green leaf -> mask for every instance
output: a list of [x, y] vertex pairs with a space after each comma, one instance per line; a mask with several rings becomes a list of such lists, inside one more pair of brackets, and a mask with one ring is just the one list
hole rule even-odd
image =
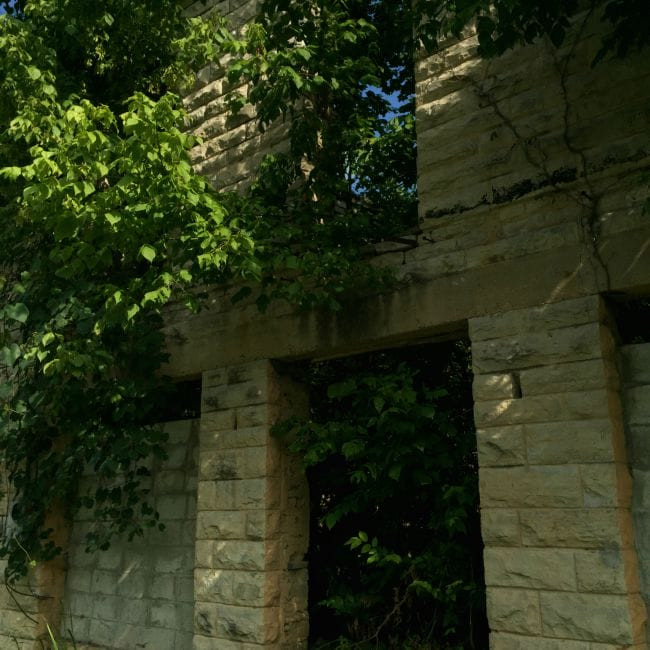
[[156, 249], [151, 246], [146, 244], [140, 247], [139, 254], [151, 264], [156, 256]]
[[21, 323], [25, 323], [29, 315], [29, 310], [24, 303], [14, 303], [6, 306], [4, 310], [5, 314], [10, 318]]
[[27, 66], [27, 72], [29, 77], [33, 80], [37, 80], [42, 76], [40, 71], [37, 67], [33, 66]]
[[22, 352], [20, 348], [16, 343], [13, 343], [0, 349], [0, 361], [8, 366], [12, 366], [15, 362], [21, 356]]

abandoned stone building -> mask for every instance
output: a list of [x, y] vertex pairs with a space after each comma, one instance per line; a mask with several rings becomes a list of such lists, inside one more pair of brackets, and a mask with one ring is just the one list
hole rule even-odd
[[[33, 579], [43, 592], [61, 590], [61, 631], [73, 631], [76, 648], [202, 650], [298, 649], [307, 647], [308, 514], [307, 484], [299, 464], [269, 432], [276, 419], [306, 409], [305, 388], [283, 374], [278, 362], [329, 358], [455, 336], [468, 336], [472, 352], [474, 412], [479, 463], [480, 506], [490, 646], [494, 650], [640, 650], [648, 647], [646, 623], [650, 597], [650, 343], [624, 334], [625, 306], [650, 294], [650, 223], [644, 209], [650, 184], [650, 71], [646, 54], [590, 65], [599, 42], [599, 23], [589, 21], [579, 38], [557, 50], [542, 42], [485, 62], [477, 56], [472, 34], [417, 63], [418, 188], [421, 231], [408, 251], [384, 251], [380, 263], [391, 265], [400, 279], [399, 288], [338, 313], [300, 312], [279, 301], [262, 314], [252, 302], [230, 303], [231, 286], [215, 291], [209, 308], [192, 317], [180, 310], [168, 313], [169, 373], [180, 380], [201, 378], [200, 416], [167, 424], [170, 455], [154, 477], [154, 493], [167, 532], [91, 556], [76, 544], [88, 522], [76, 521], [64, 570]], [[282, 124], [260, 135], [253, 116], [230, 122], [223, 100], [223, 68], [216, 63], [203, 70], [186, 103], [192, 128], [205, 139], [194, 152], [195, 167], [220, 189], [244, 186], [264, 154], [284, 145]], [[3, 593], [0, 614], [0, 648], [36, 648], [34, 637], [43, 632], [42, 603], [17, 602]], [[239, 25], [255, 14], [254, 0], [225, 0], [212, 4]], [[196, 1], [186, 11], [199, 15], [207, 6]]]

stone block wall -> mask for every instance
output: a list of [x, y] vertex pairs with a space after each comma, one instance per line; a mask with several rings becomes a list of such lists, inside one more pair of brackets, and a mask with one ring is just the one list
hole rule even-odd
[[271, 435], [271, 425], [281, 417], [304, 412], [307, 404], [303, 389], [279, 374], [267, 360], [204, 372], [200, 440], [195, 585], [195, 650], [245, 650], [256, 648], [279, 650], [299, 650], [307, 647], [307, 567], [304, 559], [307, 550], [309, 522], [307, 483], [298, 461], [286, 452], [283, 444]]
[[167, 446], [168, 460], [154, 462], [151, 485], [153, 505], [158, 509], [165, 531], [148, 530], [144, 537], [130, 542], [117, 539], [107, 551], [91, 554], [85, 553], [82, 539], [92, 522], [83, 519], [75, 522], [70, 545], [61, 631], [80, 650], [99, 647], [114, 650], [131, 650], [135, 648], [150, 650], [190, 650], [192, 645], [194, 589], [193, 582], [195, 539], [198, 436], [199, 422], [194, 419], [164, 424], [169, 436]]
[[648, 608], [650, 605], [650, 343], [623, 346], [620, 351], [621, 373], [624, 384], [624, 401], [629, 461], [633, 478], [633, 491], [632, 504], [636, 537], [636, 546], [639, 559], [641, 583], [641, 590]]
[[646, 608], [640, 594], [631, 509], [631, 482], [626, 460], [614, 345], [604, 308], [597, 295], [470, 320], [474, 372], [474, 393], [478, 443], [481, 511], [491, 650], [612, 650], [620, 648], [645, 649]]
[[[239, 190], [247, 186], [253, 173], [267, 154], [285, 149], [287, 128], [281, 121], [271, 126], [261, 133], [256, 122], [254, 109], [247, 105], [236, 115], [230, 115], [226, 100], [229, 93], [236, 92], [246, 96], [248, 91], [246, 86], [235, 86], [226, 79], [226, 68], [228, 57], [220, 61], [214, 62], [199, 73], [194, 89], [185, 98], [184, 102], [188, 115], [188, 127], [204, 141], [192, 150], [191, 155], [195, 168], [207, 178], [215, 188], [222, 190]], [[228, 0], [203, 2], [199, 0], [188, 5], [185, 11], [190, 15], [204, 15], [214, 10], [227, 18], [234, 30], [240, 29], [255, 16], [259, 0]]]

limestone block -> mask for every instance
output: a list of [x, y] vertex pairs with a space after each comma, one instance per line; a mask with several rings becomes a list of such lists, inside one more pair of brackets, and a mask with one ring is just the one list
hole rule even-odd
[[544, 508], [580, 507], [583, 501], [578, 469], [571, 466], [539, 466], [535, 467], [479, 468], [480, 501], [483, 508], [492, 507], [515, 508], [537, 507]]
[[149, 618], [149, 624], [156, 627], [161, 627], [168, 628], [172, 630], [177, 629], [180, 623], [180, 618], [178, 615], [178, 607], [175, 603], [169, 602], [154, 602], [151, 606]]
[[478, 429], [476, 433], [479, 463], [480, 467], [499, 467], [517, 465], [522, 465], [526, 463], [526, 449], [523, 426], [519, 425], [514, 426], [492, 427], [485, 429]]
[[204, 636], [201, 634], [194, 634], [192, 649], [195, 650], [260, 650], [260, 646], [257, 644], [235, 641], [227, 639]]
[[537, 634], [541, 632], [541, 621], [538, 592], [521, 589], [507, 589], [491, 587], [487, 589], [487, 611], [489, 624], [492, 631], [501, 631], [527, 634]]
[[246, 641], [262, 644], [270, 644], [277, 640], [279, 632], [279, 617], [276, 609], [264, 608], [240, 607], [224, 605], [215, 605], [217, 622], [216, 636], [231, 640]]
[[241, 429], [255, 427], [268, 424], [268, 409], [267, 405], [258, 405], [254, 406], [240, 407], [236, 409], [236, 428]]
[[631, 525], [621, 526], [621, 518], [625, 514], [616, 509], [547, 509], [521, 510], [519, 514], [522, 539], [523, 544], [529, 546], [548, 546], [577, 548], [628, 547], [632, 541], [630, 537]]
[[202, 413], [206, 411], [226, 409], [241, 406], [248, 406], [260, 404], [264, 404], [267, 400], [267, 387], [265, 382], [252, 380], [240, 383], [208, 387], [202, 390]]
[[546, 592], [541, 592], [540, 597], [542, 616], [542, 629], [545, 636], [576, 639], [618, 644], [632, 644], [640, 642], [645, 620], [645, 606], [639, 597], [631, 596]]
[[646, 385], [627, 387], [624, 392], [624, 400], [626, 415], [626, 419], [629, 425], [650, 425], [650, 384]]
[[546, 589], [562, 591], [576, 591], [575, 563], [573, 551], [562, 549], [493, 548], [486, 548], [484, 552], [485, 578], [487, 586], [510, 587], [519, 587], [527, 589]]
[[200, 462], [199, 471], [199, 479], [212, 480], [246, 479], [277, 475], [279, 471], [279, 459], [273, 449], [266, 446], [259, 446], [255, 447], [244, 447], [234, 450], [220, 450], [210, 453], [203, 452]]
[[278, 543], [274, 541], [261, 542], [246, 540], [239, 540], [235, 541], [225, 540], [212, 542], [212, 567], [216, 568], [250, 570], [248, 571], [263, 570], [271, 570], [279, 568], [280, 562], [280, 548]]
[[591, 359], [584, 361], [570, 362], [524, 369], [520, 373], [520, 378], [522, 393], [526, 395], [532, 395], [602, 388], [606, 388], [606, 378], [602, 359]]
[[481, 523], [482, 537], [483, 541], [486, 546], [517, 546], [521, 545], [521, 538], [519, 526], [519, 519], [518, 512], [515, 510], [484, 508], [481, 511]]
[[532, 423], [524, 425], [528, 462], [532, 464], [539, 464], [600, 463], [614, 461], [614, 453], [612, 441], [612, 425], [609, 419], [590, 419], [548, 423]]
[[[613, 547], [609, 548], [605, 547], [598, 550], [590, 551], [576, 551], [575, 556], [578, 591], [615, 594], [626, 594], [628, 590], [628, 584], [626, 580], [626, 564], [632, 568], [637, 566], [629, 557], [625, 559], [623, 554], [633, 555], [632, 551], [622, 551]], [[634, 584], [633, 577], [630, 583]]]
[[241, 510], [260, 509], [266, 507], [273, 509], [278, 507], [279, 492], [279, 480], [275, 478], [265, 479], [226, 480], [216, 481], [198, 481], [198, 509], [218, 511], [227, 510]]
[[[145, 622], [147, 619], [147, 614], [149, 607], [149, 601], [142, 599], [134, 599], [121, 597], [117, 607], [117, 620], [122, 623], [131, 624], [136, 624]], [[84, 637], [76, 637], [80, 638]]]
[[472, 340], [472, 351], [474, 372], [486, 373], [523, 368], [533, 366], [592, 359], [600, 357], [599, 323], [588, 323], [559, 329], [551, 329], [541, 332], [524, 332], [504, 338], [484, 340]]
[[490, 650], [592, 650], [591, 646], [588, 642], [552, 639], [508, 634], [500, 632], [497, 632], [490, 635]]
[[599, 318], [599, 301], [597, 296], [586, 297], [547, 304], [537, 308], [529, 308], [512, 311], [502, 314], [471, 319], [469, 323], [470, 338], [472, 342], [518, 335], [523, 332], [537, 332], [587, 324], [596, 322]]
[[475, 401], [512, 398], [516, 396], [515, 391], [515, 383], [513, 373], [492, 373], [484, 375], [475, 375], [473, 381], [473, 395]]
[[630, 464], [635, 470], [642, 470], [646, 471], [650, 470], [650, 425], [634, 425], [627, 427], [627, 432], [626, 440], [628, 444], [628, 449]]
[[277, 604], [280, 594], [279, 581], [280, 573], [269, 573], [250, 571], [202, 569], [197, 569], [195, 573], [196, 577], [196, 599], [202, 603], [216, 603], [254, 607], [262, 607]]
[[226, 410], [221, 410], [206, 412], [201, 414], [200, 427], [201, 434], [202, 436], [204, 431], [212, 432], [217, 431], [231, 430], [235, 428], [236, 422], [236, 411], [233, 409], [224, 409]]
[[483, 427], [511, 424], [557, 422], [590, 419], [603, 419], [608, 416], [608, 395], [606, 390], [593, 390], [582, 392], [573, 392], [555, 395], [539, 395], [520, 399], [480, 402], [475, 403], [474, 410], [476, 424]]
[[609, 463], [607, 464], [596, 464], [580, 466], [581, 482], [582, 482], [585, 507], [593, 508], [622, 507], [629, 507], [632, 488], [631, 477], [627, 466], [620, 463]]
[[198, 540], [208, 539], [212, 540], [235, 539], [244, 539], [246, 534], [246, 529], [247, 513], [238, 511], [202, 511], [197, 514], [196, 536]]
[[634, 384], [650, 384], [650, 344], [646, 343], [622, 346], [619, 350], [621, 369], [621, 373], [627, 383]]
[[[253, 447], [266, 445], [269, 441], [269, 434], [267, 426], [258, 426], [228, 430], [213, 430], [208, 423], [201, 430], [201, 445], [204, 450], [239, 449], [247, 447]], [[235, 416], [234, 409], [231, 413]]]

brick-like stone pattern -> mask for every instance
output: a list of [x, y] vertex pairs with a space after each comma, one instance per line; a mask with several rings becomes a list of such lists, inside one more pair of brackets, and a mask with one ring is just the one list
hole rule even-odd
[[306, 408], [304, 389], [278, 374], [267, 360], [204, 372], [200, 440], [195, 585], [195, 626], [194, 649], [199, 650], [228, 650], [258, 648], [297, 650], [306, 647], [308, 632], [307, 607], [307, 569], [305, 559], [308, 541], [308, 491], [305, 477], [298, 460], [287, 452], [285, 445], [270, 434], [271, 425], [279, 418], [304, 412]]
[[85, 553], [81, 538], [92, 523], [86, 519], [75, 522], [70, 549], [65, 594], [62, 633], [76, 642], [76, 649], [99, 648], [110, 650], [131, 650], [135, 648], [150, 650], [191, 650], [192, 643], [194, 587], [193, 578], [195, 543], [197, 464], [199, 420], [187, 420], [164, 424], [169, 436], [167, 446], [168, 460], [154, 460], [152, 476], [152, 500], [165, 526], [165, 531], [151, 530], [145, 533], [145, 538], [132, 541], [115, 541], [107, 551], [90, 554]]
[[[635, 528], [635, 538], [639, 561], [641, 581], [641, 588], [647, 607], [650, 608], [650, 343], [623, 346], [620, 351], [620, 365], [623, 384], [624, 408], [629, 459], [633, 480], [633, 490], [632, 505]], [[647, 642], [650, 644], [650, 634]]]
[[[192, 132], [201, 138], [202, 142], [192, 150], [191, 155], [194, 167], [207, 178], [213, 186], [221, 190], [241, 190], [250, 183], [252, 176], [266, 154], [286, 149], [286, 126], [281, 120], [267, 127], [263, 134], [258, 127], [254, 108], [248, 104], [235, 116], [228, 110], [227, 95], [235, 91], [247, 97], [248, 87], [231, 84], [226, 77], [228, 58], [216, 61], [200, 71], [193, 89], [183, 100], [188, 114], [188, 126]], [[199, 0], [187, 6], [186, 11], [189, 15], [205, 15], [214, 10], [227, 18], [233, 30], [238, 31], [255, 16], [259, 2], [255, 0], [237, 0], [209, 1], [205, 4]]]
[[631, 482], [627, 466], [614, 346], [606, 312], [597, 295], [574, 300], [469, 320], [473, 354], [475, 414], [478, 442], [480, 493], [488, 610], [492, 650], [644, 648], [646, 613], [640, 590], [630, 503]]

